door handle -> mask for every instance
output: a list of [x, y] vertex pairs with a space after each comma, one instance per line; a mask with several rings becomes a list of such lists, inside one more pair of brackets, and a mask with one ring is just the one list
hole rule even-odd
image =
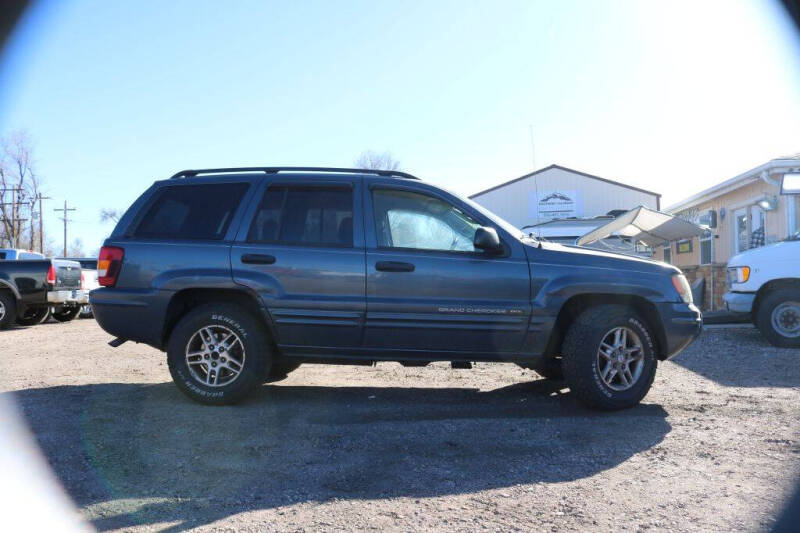
[[411, 263], [395, 261], [378, 261], [375, 266], [376, 270], [380, 271], [391, 272], [412, 272], [415, 270], [415, 266]]
[[276, 259], [274, 256], [265, 254], [245, 254], [241, 256], [241, 263], [258, 264], [271, 264], [275, 263]]

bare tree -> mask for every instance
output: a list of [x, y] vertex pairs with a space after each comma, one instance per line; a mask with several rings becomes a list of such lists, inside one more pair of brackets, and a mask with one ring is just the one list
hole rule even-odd
[[356, 168], [378, 170], [400, 170], [400, 163], [393, 157], [391, 153], [387, 151], [380, 153], [370, 150], [366, 150], [359, 155], [355, 162]]
[[19, 248], [26, 233], [31, 249], [38, 233], [34, 223], [37, 215], [37, 201], [40, 194], [40, 180], [33, 167], [32, 144], [28, 135], [23, 131], [18, 131], [0, 139], [0, 241], [14, 248]]
[[121, 210], [110, 208], [102, 208], [100, 211], [100, 222], [106, 222], [110, 221], [116, 223], [117, 223], [121, 217], [123, 213]]
[[75, 238], [68, 248], [68, 257], [85, 257], [86, 255], [82, 239], [78, 238]]

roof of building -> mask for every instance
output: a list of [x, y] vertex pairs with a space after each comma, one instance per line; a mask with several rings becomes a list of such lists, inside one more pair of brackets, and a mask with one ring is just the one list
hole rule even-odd
[[763, 172], [780, 168], [795, 168], [800, 170], [800, 153], [781, 157], [771, 160], [734, 177], [701, 191], [665, 208], [664, 212], [672, 213], [690, 208], [696, 205], [727, 193], [751, 182], [758, 180]]
[[555, 164], [551, 165], [533, 172], [497, 185], [469, 196], [471, 199], [511, 184], [528, 178], [552, 169], [557, 169], [594, 179], [640, 192], [656, 196], [660, 198], [661, 194], [639, 188], [615, 181], [590, 174]]

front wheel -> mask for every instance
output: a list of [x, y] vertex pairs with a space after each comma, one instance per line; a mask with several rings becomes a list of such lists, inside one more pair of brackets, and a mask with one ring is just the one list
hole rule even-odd
[[763, 336], [772, 344], [779, 347], [800, 347], [800, 289], [787, 289], [769, 293], [765, 296], [758, 306], [756, 323]]
[[76, 318], [80, 311], [80, 306], [74, 305], [75, 306], [66, 307], [58, 311], [52, 312], [52, 317], [56, 320], [60, 322], [67, 322], [72, 320]]
[[653, 337], [648, 327], [632, 308], [622, 305], [601, 305], [583, 312], [570, 327], [564, 340], [562, 366], [567, 385], [577, 398], [589, 407], [607, 410], [624, 409], [638, 404], [648, 392], [654, 379], [657, 366]]
[[199, 307], [184, 316], [176, 326], [169, 338], [167, 353], [169, 369], [174, 381], [181, 391], [194, 401], [214, 405], [232, 404], [241, 400], [263, 382], [269, 371], [271, 355], [264, 326], [250, 313], [238, 306], [227, 304], [208, 304]]

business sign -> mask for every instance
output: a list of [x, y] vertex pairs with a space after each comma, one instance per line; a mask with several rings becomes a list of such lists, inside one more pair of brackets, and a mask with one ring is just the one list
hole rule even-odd
[[530, 214], [535, 219], [560, 219], [572, 217], [580, 217], [583, 213], [582, 196], [581, 191], [573, 190], [549, 190], [545, 191], [531, 191], [530, 196]]
[[783, 175], [781, 187], [781, 194], [785, 195], [796, 194], [800, 194], [800, 173], [788, 173]]
[[693, 240], [681, 240], [676, 243], [676, 250], [678, 254], [689, 253], [693, 251]]

